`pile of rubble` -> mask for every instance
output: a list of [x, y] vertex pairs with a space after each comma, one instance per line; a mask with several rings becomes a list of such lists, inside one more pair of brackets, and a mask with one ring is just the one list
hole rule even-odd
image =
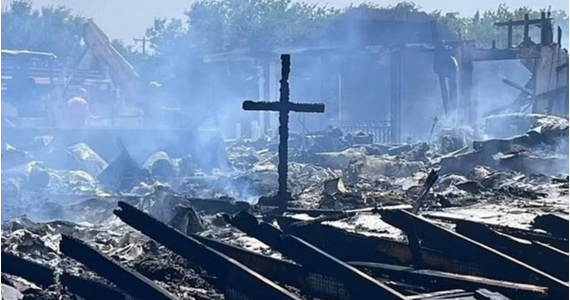
[[275, 193], [278, 189], [277, 146], [271, 139], [236, 142], [227, 146], [227, 161], [218, 169], [201, 169], [192, 157], [174, 158], [162, 151], [139, 163], [120, 142], [120, 156], [108, 163], [85, 143], [64, 147], [53, 137], [37, 137], [26, 150], [5, 144], [2, 150], [2, 299], [206, 299], [538, 299], [560, 299], [568, 296], [568, 147], [568, 120], [551, 116], [514, 114], [490, 117], [482, 130], [474, 131], [458, 128], [442, 131], [436, 141], [390, 145], [372, 144], [369, 136], [345, 134], [336, 129], [290, 138], [288, 187], [292, 198], [285, 212], [278, 210]]

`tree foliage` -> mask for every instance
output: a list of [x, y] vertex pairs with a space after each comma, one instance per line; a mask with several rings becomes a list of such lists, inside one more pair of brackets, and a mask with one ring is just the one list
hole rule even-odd
[[28, 0], [15, 0], [5, 7], [2, 8], [1, 17], [1, 25], [2, 45], [4, 49], [23, 50], [54, 53], [58, 56], [65, 57], [71, 54], [72, 51], [78, 47], [85, 19], [81, 14], [76, 14], [70, 9], [64, 6], [45, 6], [40, 9], [33, 9], [32, 1]]

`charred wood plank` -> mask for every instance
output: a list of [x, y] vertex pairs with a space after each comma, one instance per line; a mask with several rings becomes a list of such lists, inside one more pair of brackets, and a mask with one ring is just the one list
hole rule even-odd
[[254, 271], [238, 262], [190, 237], [184, 235], [125, 202], [119, 202], [120, 209], [113, 212], [124, 222], [165, 246], [172, 251], [182, 257], [199, 265], [210, 274], [217, 277], [228, 299], [261, 299], [275, 299], [300, 300], [296, 296]]
[[537, 283], [549, 288], [549, 294], [554, 297], [561, 297], [565, 298], [569, 296], [569, 288], [568, 283], [562, 281], [552, 276], [479, 242], [475, 241], [455, 232], [432, 223], [426, 219], [409, 213], [405, 211], [385, 211], [380, 213], [384, 221], [398, 228], [405, 228], [415, 224], [421, 239], [429, 241], [431, 245], [437, 245], [440, 251], [453, 255], [477, 258], [477, 262], [485, 266], [488, 270], [493, 272], [491, 278], [519, 281], [527, 283]]
[[156, 300], [175, 300], [176, 298], [147, 278], [136, 272], [125, 267], [101, 254], [94, 249], [80, 241], [72, 237], [62, 235], [60, 246], [60, 250], [65, 254], [83, 264], [101, 276], [105, 278], [129, 294], [141, 299]]
[[282, 237], [280, 230], [264, 222], [259, 223], [255, 217], [246, 212], [242, 212], [234, 217], [224, 216], [228, 223], [251, 236], [256, 238], [288, 257], [299, 263], [308, 270], [315, 272], [313, 277], [309, 280], [326, 285], [339, 281], [342, 282], [343, 287], [336, 287], [341, 289], [346, 288], [350, 293], [350, 295], [342, 295], [341, 299], [367, 299], [375, 297], [382, 297], [385, 299], [406, 299], [403, 295], [384, 284], [379, 282], [361, 271], [343, 262], [331, 255], [295, 236], [291, 235], [285, 235]]
[[557, 214], [547, 214], [541, 215], [536, 217], [533, 222], [533, 227], [542, 229], [548, 232], [554, 236], [566, 239], [570, 238], [569, 237], [569, 223], [568, 216], [564, 216]]
[[[531, 230], [499, 225], [484, 223], [485, 225], [494, 230], [503, 233], [519, 238], [530, 240], [542, 243], [547, 244], [560, 250], [568, 253], [569, 247], [569, 240], [552, 236], [552, 235], [542, 233]], [[456, 223], [464, 219], [441, 216], [431, 215], [426, 215], [427, 218], [436, 220], [440, 220], [445, 222]]]
[[460, 288], [469, 291], [475, 291], [481, 288], [497, 291], [505, 295], [518, 298], [531, 299], [543, 298], [547, 296], [548, 289], [545, 287], [527, 284], [517, 283], [497, 280], [475, 276], [466, 275], [462, 275], [426, 269], [420, 270], [414, 269], [410, 267], [398, 266], [367, 262], [349, 262], [350, 265], [369, 271], [374, 276], [387, 276], [391, 279], [406, 282], [413, 285], [424, 285], [432, 291], [435, 290], [456, 289]]
[[[356, 233], [349, 232], [345, 230], [328, 225], [318, 224], [311, 224], [304, 226], [298, 226], [292, 229], [295, 235], [307, 241], [320, 248], [325, 249], [332, 255], [344, 261], [364, 261], [404, 265], [409, 265], [413, 264], [413, 256], [409, 245], [403, 242], [393, 240], [385, 238], [370, 236], [366, 236]], [[488, 273], [479, 265], [464, 259], [462, 260], [445, 253], [424, 247], [420, 247], [422, 262], [426, 268], [454, 273], [484, 276], [488, 276]], [[286, 224], [295, 219], [284, 217], [278, 217], [277, 221], [282, 228], [287, 228]]]
[[530, 241], [512, 237], [506, 234], [496, 232], [483, 224], [464, 220], [457, 222], [455, 230], [456, 232], [481, 243], [489, 246], [527, 264], [554, 276], [563, 281], [568, 281], [568, 270], [566, 267], [569, 262], [569, 257], [561, 252], [550, 248], [538, 243]]
[[[342, 215], [353, 216], [359, 213], [375, 213], [380, 210], [398, 210], [400, 209], [409, 210], [413, 209], [411, 205], [392, 205], [394, 206], [371, 207], [367, 207], [355, 209], [343, 210], [321, 209], [309, 209], [303, 208], [289, 207], [284, 211], [287, 212], [297, 214], [306, 214], [312, 217], [327, 216], [332, 216], [330, 215], [338, 216]], [[278, 209], [278, 207], [274, 206], [262, 206], [264, 213], [269, 213], [269, 214]]]
[[8, 252], [2, 251], [1, 255], [2, 263], [2, 272], [20, 277], [30, 281], [43, 287], [47, 287], [55, 283], [55, 277], [52, 269], [31, 261], [22, 258]]
[[[45, 288], [56, 283], [55, 274], [55, 270], [50, 268], [22, 258], [8, 252], [2, 251], [2, 272], [23, 278]], [[125, 294], [107, 285], [88, 279], [72, 275], [68, 273], [64, 273], [59, 276], [59, 281], [62, 286], [66, 287], [68, 291], [80, 297], [87, 299], [94, 299], [125, 300]]]

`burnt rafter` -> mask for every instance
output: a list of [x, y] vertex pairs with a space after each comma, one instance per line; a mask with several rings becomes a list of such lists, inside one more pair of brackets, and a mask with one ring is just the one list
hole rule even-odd
[[466, 257], [477, 258], [477, 262], [489, 270], [494, 272], [492, 274], [496, 278], [520, 281], [530, 283], [537, 283], [549, 288], [550, 294], [555, 297], [560, 297], [567, 298], [569, 289], [568, 283], [524, 263], [508, 255], [479, 242], [455, 232], [435, 224], [422, 217], [417, 216], [405, 211], [381, 211], [382, 220], [405, 231], [414, 225], [421, 240], [433, 245], [437, 245], [438, 249], [446, 253], [453, 255], [460, 255]]
[[345, 263], [333, 256], [297, 237], [292, 235], [282, 235], [280, 230], [267, 223], [263, 222], [259, 223], [255, 217], [246, 212], [242, 212], [234, 217], [224, 215], [225, 219], [232, 225], [242, 231], [254, 237], [290, 258], [299, 263], [305, 268], [314, 274], [311, 280], [331, 284], [337, 282], [336, 287], [338, 294], [343, 299], [367, 299], [371, 297], [384, 297], [384, 299], [406, 299], [403, 295], [359, 270]]
[[156, 300], [175, 300], [178, 299], [149, 279], [135, 271], [129, 269], [101, 254], [96, 250], [76, 239], [62, 234], [60, 245], [60, 250], [66, 255], [80, 262], [101, 276], [105, 278], [129, 294], [141, 299]]
[[140, 231], [182, 257], [199, 265], [211, 275], [216, 276], [217, 280], [229, 299], [257, 299], [261, 300], [268, 299], [299, 300], [298, 297], [261, 275], [246, 266], [211, 248], [191, 237], [186, 236], [178, 231], [155, 219], [134, 207], [124, 202], [118, 202], [121, 209], [114, 212], [123, 222]]

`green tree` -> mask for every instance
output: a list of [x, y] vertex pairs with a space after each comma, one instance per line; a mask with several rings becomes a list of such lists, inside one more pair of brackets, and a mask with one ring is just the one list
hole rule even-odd
[[66, 57], [79, 47], [83, 26], [85, 19], [82, 15], [73, 13], [72, 10], [64, 6], [45, 6], [40, 9], [33, 9], [32, 1], [28, 0], [15, 0], [1, 10], [1, 23], [2, 45], [4, 49], [37, 51], [53, 53], [60, 57]]

